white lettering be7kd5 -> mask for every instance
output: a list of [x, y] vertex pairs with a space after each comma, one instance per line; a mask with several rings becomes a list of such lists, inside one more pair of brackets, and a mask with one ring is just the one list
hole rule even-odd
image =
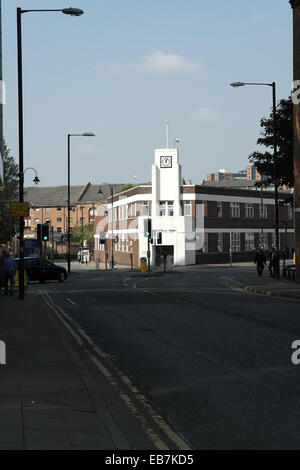
[[0, 365], [5, 365], [6, 363], [6, 347], [5, 342], [0, 340]]

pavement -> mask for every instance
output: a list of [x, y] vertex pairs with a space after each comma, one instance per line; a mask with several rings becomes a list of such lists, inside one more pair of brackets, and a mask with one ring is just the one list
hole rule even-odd
[[239, 273], [239, 277], [233, 276], [231, 280], [226, 281], [228, 286], [235, 290], [240, 290], [252, 293], [280, 298], [300, 300], [300, 283], [282, 277], [278, 280], [270, 277], [267, 269], [266, 268], [262, 278], [258, 278], [255, 272], [250, 273], [248, 272], [244, 274]]
[[94, 383], [82, 356], [80, 349], [70, 345], [70, 340], [50, 315], [41, 296], [33, 292], [26, 294], [25, 300], [20, 301], [17, 296], [0, 296], [0, 340], [6, 344], [6, 364], [0, 364], [0, 379], [1, 383], [0, 400], [0, 449], [17, 449], [30, 450], [47, 449], [82, 450], [103, 449], [108, 450], [129, 448], [127, 443], [115, 425], [108, 412], [102, 399], [98, 386]]

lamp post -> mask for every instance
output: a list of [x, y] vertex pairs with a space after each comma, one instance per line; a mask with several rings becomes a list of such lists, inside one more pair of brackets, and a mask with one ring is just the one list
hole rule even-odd
[[83, 231], [84, 223], [84, 207], [82, 206], [80, 207], [81, 211], [81, 247], [83, 250], [84, 240], [84, 235]]
[[278, 199], [278, 171], [277, 164], [278, 166], [277, 157], [277, 130], [276, 107], [276, 82], [268, 83], [234, 82], [230, 84], [233, 87], [239, 87], [247, 85], [260, 86], [268, 86], [272, 88], [273, 114], [273, 157], [274, 165], [273, 174], [274, 184], [275, 206], [275, 224], [276, 246], [276, 255], [275, 276], [278, 280], [280, 277], [280, 273], [279, 238], [279, 222]]
[[[113, 236], [114, 230], [114, 209], [113, 205], [114, 201], [114, 195], [113, 186], [110, 184], [106, 182], [102, 183], [103, 186], [105, 184], [109, 186], [111, 195], [112, 207], [112, 211], [111, 232], [112, 236], [111, 241], [111, 269], [114, 269], [114, 240]], [[103, 194], [103, 193], [100, 186], [99, 193], [99, 194]]]
[[[57, 10], [23, 10], [18, 7], [17, 10], [17, 38], [18, 84], [18, 117], [19, 125], [18, 123], [19, 131], [19, 201], [20, 203], [24, 202], [24, 159], [23, 136], [23, 96], [22, 63], [22, 27], [21, 16], [23, 13], [34, 12], [61, 12], [73, 16], [79, 16], [83, 14], [82, 10], [75, 8], [70, 8]], [[24, 284], [24, 217], [20, 217], [20, 226], [19, 230], [20, 236], [19, 263], [19, 299], [24, 299], [25, 295]]]
[[23, 172], [23, 173], [22, 177], [20, 173], [19, 174], [19, 180], [21, 176], [24, 180], [25, 171], [26, 172], [27, 170], [31, 170], [35, 172], [35, 179], [34, 177], [33, 182], [36, 186], [37, 185], [40, 183], [40, 180], [37, 173], [35, 169], [31, 167], [26, 168]]
[[68, 153], [68, 171], [67, 169], [68, 174], [67, 178], [68, 182], [68, 194], [67, 199], [68, 209], [67, 226], [68, 248], [67, 257], [68, 273], [72, 272], [71, 271], [71, 243], [70, 222], [70, 212], [71, 208], [70, 193], [70, 145], [71, 137], [77, 136], [84, 137], [94, 137], [95, 135], [94, 133], [86, 132], [87, 133], [77, 134], [68, 134]]

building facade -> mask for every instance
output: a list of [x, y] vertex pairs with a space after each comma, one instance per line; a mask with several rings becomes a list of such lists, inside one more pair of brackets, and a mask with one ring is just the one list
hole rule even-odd
[[211, 182], [212, 181], [217, 182], [235, 180], [237, 180], [260, 181], [261, 177], [254, 165], [248, 165], [245, 170], [241, 170], [238, 172], [234, 172], [228, 169], [221, 169], [217, 172], [207, 174], [207, 181]]
[[[30, 211], [29, 216], [25, 218], [24, 239], [36, 239], [37, 235], [37, 225], [48, 223], [54, 235], [55, 245], [55, 249], [60, 253], [66, 252], [67, 248], [67, 239], [65, 235], [68, 233], [68, 207], [67, 203], [68, 193], [68, 186], [40, 187], [33, 187], [25, 188], [25, 200], [29, 203]], [[86, 185], [70, 187], [70, 226], [71, 230], [76, 226], [85, 226], [94, 222], [95, 216], [98, 208], [103, 200], [106, 200], [109, 190], [105, 185], [94, 185], [87, 183]], [[116, 184], [114, 187], [116, 191], [123, 187], [123, 184]], [[52, 237], [50, 237], [49, 245], [52, 249]]]
[[[151, 265], [159, 264], [164, 253], [170, 254], [175, 265], [186, 265], [204, 262], [210, 257], [211, 262], [219, 260], [231, 250], [246, 258], [261, 245], [268, 249], [275, 245], [274, 216], [274, 192], [187, 184], [183, 184], [178, 149], [161, 149], [155, 151], [155, 158], [152, 167], [152, 184], [139, 186], [119, 194], [113, 200], [109, 199], [107, 205], [99, 207], [95, 220], [95, 256], [104, 261], [107, 256], [109, 260], [113, 249], [115, 262], [121, 264], [129, 264], [132, 256], [134, 265], [138, 265], [141, 258], [147, 256], [148, 246], [148, 239], [146, 235], [145, 220], [151, 218], [152, 231], [150, 249]], [[279, 196], [282, 203], [279, 209], [281, 249], [294, 247], [293, 230], [293, 211], [288, 203], [292, 194], [287, 191], [282, 191]]]

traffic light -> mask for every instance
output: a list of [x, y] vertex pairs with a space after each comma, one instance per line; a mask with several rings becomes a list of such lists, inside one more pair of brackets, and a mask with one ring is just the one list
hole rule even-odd
[[149, 218], [144, 220], [144, 236], [151, 238], [152, 232], [152, 220]]
[[158, 232], [157, 235], [157, 244], [160, 245], [162, 244], [162, 232]]
[[37, 238], [38, 240], [44, 242], [49, 241], [49, 224], [38, 224], [37, 227]]

